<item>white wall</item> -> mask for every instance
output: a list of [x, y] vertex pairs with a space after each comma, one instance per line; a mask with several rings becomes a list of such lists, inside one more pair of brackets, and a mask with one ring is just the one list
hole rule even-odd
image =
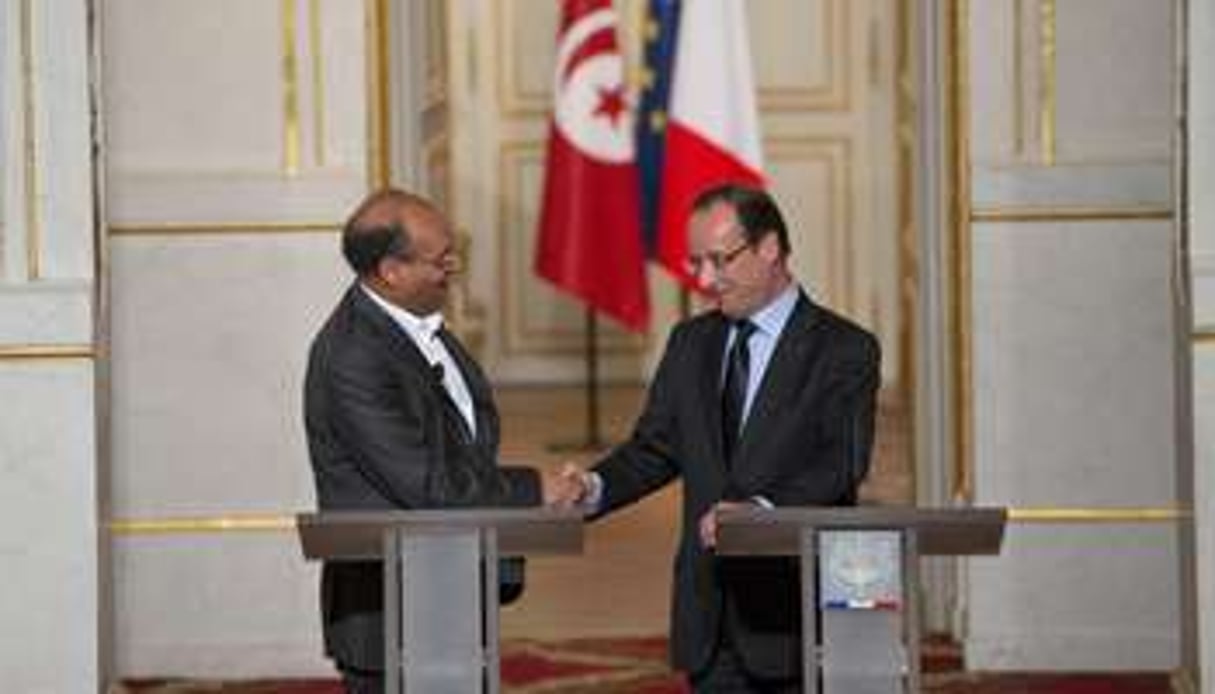
[[[315, 507], [302, 423], [302, 380], [309, 341], [351, 279], [340, 258], [338, 226], [350, 207], [369, 189], [368, 66], [364, 40], [365, 4], [346, 0], [284, 3], [277, 0], [106, 0], [97, 7], [104, 20], [103, 103], [107, 124], [108, 274], [112, 283], [111, 518], [129, 520], [250, 514], [290, 514]], [[241, 677], [332, 673], [322, 654], [316, 568], [303, 561], [293, 532], [284, 530], [259, 533], [119, 534], [112, 538], [115, 672], [120, 677], [176, 675]]]
[[[1047, 3], [969, 3], [970, 166], [972, 221], [968, 226], [971, 310], [967, 336], [972, 354], [973, 500], [978, 505], [1056, 508], [1170, 507], [1175, 503], [1174, 357], [1171, 191], [1173, 17], [1165, 4], [1138, 0], [1071, 0]], [[974, 669], [1169, 670], [1179, 665], [1178, 550], [1174, 525], [1130, 520], [1112, 524], [1011, 524], [1001, 556], [970, 561], [964, 597], [966, 663]], [[1054, 7], [1053, 19], [1040, 10]]]
[[1194, 520], [1197, 549], [1198, 635], [1198, 666], [1208, 691], [1215, 680], [1215, 338], [1215, 236], [1215, 78], [1215, 3], [1210, 0], [1189, 0], [1189, 46], [1188, 101], [1189, 228], [1190, 232], [1194, 330], [1202, 335], [1193, 346], [1194, 452]]
[[92, 194], [93, 177], [89, 154], [87, 3], [69, 0], [0, 3], [0, 239], [0, 480], [0, 510], [0, 561], [4, 574], [4, 589], [0, 593], [0, 663], [7, 690], [36, 693], [96, 691], [101, 677], [102, 603], [99, 588], [99, 481], [95, 431], [94, 260]]

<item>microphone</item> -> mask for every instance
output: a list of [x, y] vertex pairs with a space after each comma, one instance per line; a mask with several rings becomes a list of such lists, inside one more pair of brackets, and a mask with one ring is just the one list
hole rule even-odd
[[442, 363], [436, 362], [431, 367], [432, 372], [437, 381], [441, 384], [444, 382], [445, 375], [445, 371]]

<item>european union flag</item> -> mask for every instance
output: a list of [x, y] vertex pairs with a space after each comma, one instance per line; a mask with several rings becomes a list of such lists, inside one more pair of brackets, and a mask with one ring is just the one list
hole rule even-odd
[[642, 230], [647, 257], [654, 257], [657, 246], [659, 205], [662, 195], [662, 172], [667, 114], [674, 63], [681, 0], [648, 0], [644, 30], [644, 55], [641, 90], [636, 122], [636, 158], [641, 188]]

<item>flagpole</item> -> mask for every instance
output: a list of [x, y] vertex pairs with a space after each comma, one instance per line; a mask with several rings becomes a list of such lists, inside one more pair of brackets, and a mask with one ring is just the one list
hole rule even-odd
[[602, 448], [604, 444], [601, 436], [600, 425], [599, 399], [600, 395], [598, 373], [598, 346], [597, 342], [598, 324], [597, 316], [594, 310], [587, 308], [585, 312], [586, 320], [586, 384], [586, 434], [585, 449], [592, 450]]
[[608, 446], [601, 436], [600, 419], [600, 393], [598, 371], [598, 319], [594, 309], [587, 307], [584, 312], [585, 319], [584, 328], [585, 346], [584, 363], [586, 368], [584, 393], [585, 397], [585, 437], [582, 441], [552, 443], [548, 445], [549, 450], [556, 452], [586, 452], [603, 450]]

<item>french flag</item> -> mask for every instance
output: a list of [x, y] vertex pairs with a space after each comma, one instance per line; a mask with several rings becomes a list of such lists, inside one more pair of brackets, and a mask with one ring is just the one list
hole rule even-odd
[[657, 260], [688, 288], [696, 288], [696, 279], [688, 272], [687, 224], [695, 197], [704, 190], [727, 182], [764, 186], [762, 153], [745, 13], [745, 0], [683, 0], [678, 14], [679, 22], [662, 161], [661, 196], [659, 202]]

